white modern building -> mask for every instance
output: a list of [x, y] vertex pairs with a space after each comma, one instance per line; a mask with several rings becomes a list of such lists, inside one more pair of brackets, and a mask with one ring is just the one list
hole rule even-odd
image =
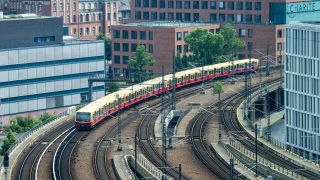
[[300, 23], [296, 22], [287, 25], [285, 35], [286, 39], [285, 46], [286, 59], [285, 60], [285, 112], [286, 138], [287, 147], [294, 152], [309, 159], [319, 162], [320, 156], [320, 23]]
[[[81, 100], [86, 100], [88, 91], [88, 75], [94, 73], [104, 73], [104, 41], [66, 41], [62, 44], [39, 46], [25, 47], [10, 49], [4, 49], [0, 50], [0, 117], [2, 116], [54, 108], [63, 107], [80, 104]], [[93, 100], [104, 95], [104, 86], [100, 82], [93, 85]]]

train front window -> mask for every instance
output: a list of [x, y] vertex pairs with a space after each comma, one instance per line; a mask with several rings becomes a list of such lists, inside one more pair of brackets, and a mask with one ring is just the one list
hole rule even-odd
[[78, 112], [76, 116], [76, 121], [83, 122], [89, 122], [90, 120], [90, 113], [88, 113]]

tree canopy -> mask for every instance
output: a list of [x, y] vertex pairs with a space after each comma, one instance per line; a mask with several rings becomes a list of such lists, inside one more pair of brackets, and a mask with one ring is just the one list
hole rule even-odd
[[[236, 30], [234, 28], [231, 24], [225, 24], [219, 33], [214, 34], [205, 29], [197, 29], [193, 31], [187, 36], [185, 40], [186, 44], [190, 47], [190, 50], [193, 54], [193, 58], [194, 62], [200, 65], [204, 64], [205, 65], [211, 64], [218, 63], [223, 59], [227, 59], [228, 61], [232, 61], [236, 59], [235, 55], [241, 50], [245, 49], [245, 44], [243, 40], [239, 39], [237, 36]], [[221, 57], [224, 56], [224, 58]]]
[[129, 67], [132, 71], [134, 74], [134, 80], [135, 82], [147, 80], [149, 77], [148, 71], [146, 70], [146, 66], [152, 66], [155, 62], [151, 54], [147, 52], [144, 46], [142, 45], [138, 45], [140, 46], [137, 46], [135, 54], [129, 60], [129, 64], [128, 62]]
[[104, 34], [100, 34], [95, 38], [98, 40], [102, 40], [106, 43], [104, 44], [105, 46], [105, 56], [107, 60], [110, 60], [111, 58], [111, 54], [112, 56], [111, 52], [112, 52], [111, 42], [110, 38], [106, 37]]

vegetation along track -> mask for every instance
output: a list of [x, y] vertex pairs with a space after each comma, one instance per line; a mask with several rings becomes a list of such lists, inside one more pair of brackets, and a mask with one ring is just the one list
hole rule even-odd
[[20, 164], [19, 162], [17, 167], [18, 167], [15, 179], [20, 180], [26, 180], [37, 179], [36, 175], [37, 173], [38, 164], [40, 163], [41, 158], [43, 154], [47, 149], [50, 145], [50, 143], [57, 139], [57, 137], [61, 136], [62, 135], [69, 129], [73, 126], [73, 122], [69, 122], [67, 123], [59, 126], [55, 129], [46, 134], [42, 137], [33, 143], [27, 151], [26, 149], [26, 153], [19, 158]]
[[[228, 132], [237, 132], [238, 136], [245, 137], [238, 140], [251, 151], [255, 153], [255, 139], [247, 132], [243, 129], [238, 120], [236, 114], [236, 110], [243, 99], [244, 91], [223, 102], [222, 111], [223, 117], [222, 115], [222, 120], [225, 127]], [[287, 169], [292, 170], [301, 175], [310, 179], [320, 179], [320, 175], [308, 170], [304, 170], [304, 168], [293, 163], [289, 160], [285, 159], [273, 150], [259, 142], [258, 145], [258, 154], [274, 163], [283, 167]], [[265, 82], [264, 84], [268, 83], [270, 84], [274, 82], [281, 80], [279, 78], [274, 80]], [[260, 86], [254, 86], [251, 91], [257, 90]]]

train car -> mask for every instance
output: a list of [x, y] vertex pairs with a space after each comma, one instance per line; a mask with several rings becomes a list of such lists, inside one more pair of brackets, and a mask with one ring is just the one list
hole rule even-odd
[[[113, 93], [107, 95], [95, 101], [90, 103], [77, 111], [75, 118], [75, 126], [79, 129], [90, 129], [98, 124], [107, 117], [112, 115], [118, 111], [133, 105], [145, 99], [156, 96], [164, 91], [170, 91], [173, 87], [172, 73], [164, 76], [165, 84], [164, 82], [164, 87], [162, 90], [162, 77], [158, 77], [130, 87], [125, 88]], [[223, 77], [230, 75], [233, 73], [235, 74], [244, 73], [248, 67], [255, 71], [259, 70], [259, 63], [258, 59], [245, 59], [243, 60], [239, 60], [232, 63], [227, 62], [223, 63], [196, 68], [191, 69], [183, 71], [177, 72], [175, 76], [176, 78], [176, 87], [179, 88], [209, 80], [214, 78]]]

